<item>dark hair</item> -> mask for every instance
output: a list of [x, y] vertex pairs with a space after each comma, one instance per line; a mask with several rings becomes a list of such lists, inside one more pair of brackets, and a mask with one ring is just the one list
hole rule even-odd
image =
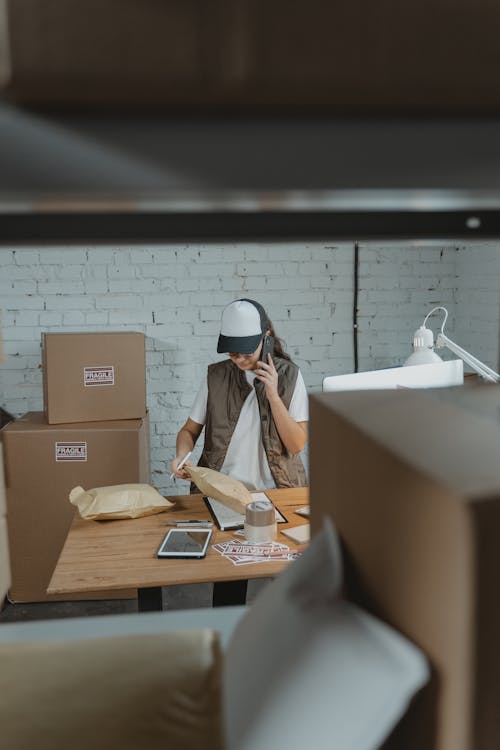
[[254, 300], [246, 298], [242, 298], [241, 301], [246, 301], [252, 304], [259, 312], [261, 324], [261, 330], [264, 332], [269, 330], [270, 334], [274, 339], [274, 355], [288, 361], [292, 361], [291, 358], [284, 350], [285, 345], [282, 339], [277, 336], [273, 324], [262, 305]]

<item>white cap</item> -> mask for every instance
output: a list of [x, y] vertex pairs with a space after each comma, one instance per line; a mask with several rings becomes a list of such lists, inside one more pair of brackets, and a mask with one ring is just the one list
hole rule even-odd
[[221, 329], [217, 347], [217, 353], [231, 353], [252, 354], [257, 348], [265, 333], [261, 320], [261, 314], [257, 306], [248, 300], [236, 300], [228, 305], [223, 311], [221, 321]]

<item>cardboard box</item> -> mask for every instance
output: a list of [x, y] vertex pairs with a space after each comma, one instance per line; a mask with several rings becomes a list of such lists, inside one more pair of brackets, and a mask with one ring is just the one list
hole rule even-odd
[[10, 585], [10, 573], [9, 552], [7, 528], [7, 524], [5, 516], [6, 512], [6, 501], [4, 477], [3, 460], [2, 446], [0, 443], [0, 610]]
[[500, 745], [498, 710], [500, 703], [500, 599], [498, 595], [498, 573], [500, 566], [500, 385], [417, 391], [404, 390], [318, 394], [311, 397], [310, 469], [312, 534], [317, 532], [325, 515], [331, 517], [345, 545], [349, 571], [349, 591], [352, 597], [410, 638], [427, 653], [436, 676], [418, 706], [412, 707], [388, 747], [400, 750], [492, 750]]
[[490, 0], [427, 0], [412, 4], [389, 0], [368, 4], [366, 0], [338, 3], [316, 0], [312, 2], [250, 2], [246, 0], [206, 0], [147, 2], [125, 0], [0, 0], [0, 87], [3, 97], [33, 106], [72, 107], [86, 111], [113, 108], [126, 113], [141, 111], [203, 111], [209, 113], [298, 113], [385, 114], [409, 113], [498, 113], [500, 95], [496, 72], [500, 63], [500, 52], [495, 33], [499, 17], [498, 5]]
[[4, 600], [10, 586], [10, 574], [9, 551], [7, 525], [7, 521], [5, 517], [0, 518], [0, 611]]
[[[150, 483], [149, 446], [149, 419], [59, 425], [47, 425], [43, 413], [29, 413], [7, 425], [2, 431], [5, 461], [12, 583], [8, 597], [15, 602], [28, 602], [58, 599], [62, 597], [46, 596], [46, 589], [59, 556], [75, 511], [68, 499], [69, 491], [78, 484], [86, 488], [125, 483]], [[63, 598], [124, 598], [124, 594], [108, 594], [79, 596]]]
[[1, 442], [0, 444], [0, 518], [5, 517], [7, 510], [6, 500], [5, 485], [5, 474], [4, 469], [3, 450]]
[[44, 410], [49, 424], [61, 424], [79, 422], [142, 418], [146, 415], [145, 336], [140, 332], [103, 332], [99, 333], [42, 333], [43, 382], [44, 386]]

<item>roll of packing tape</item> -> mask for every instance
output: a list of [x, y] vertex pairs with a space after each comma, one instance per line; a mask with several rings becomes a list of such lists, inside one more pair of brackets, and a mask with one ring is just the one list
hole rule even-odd
[[254, 543], [263, 543], [273, 541], [276, 535], [277, 529], [274, 505], [269, 500], [257, 500], [248, 504], [246, 508], [246, 515], [244, 527], [245, 536], [248, 541]]

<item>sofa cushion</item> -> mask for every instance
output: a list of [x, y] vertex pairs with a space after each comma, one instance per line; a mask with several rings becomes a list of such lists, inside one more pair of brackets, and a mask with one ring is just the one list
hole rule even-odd
[[0, 728], [3, 744], [11, 750], [34, 747], [38, 750], [90, 750], [96, 748], [127, 750], [142, 748], [147, 750], [197, 748], [222, 749], [220, 653], [216, 631], [202, 630], [150, 635], [140, 635], [58, 642], [35, 642], [0, 644]]

